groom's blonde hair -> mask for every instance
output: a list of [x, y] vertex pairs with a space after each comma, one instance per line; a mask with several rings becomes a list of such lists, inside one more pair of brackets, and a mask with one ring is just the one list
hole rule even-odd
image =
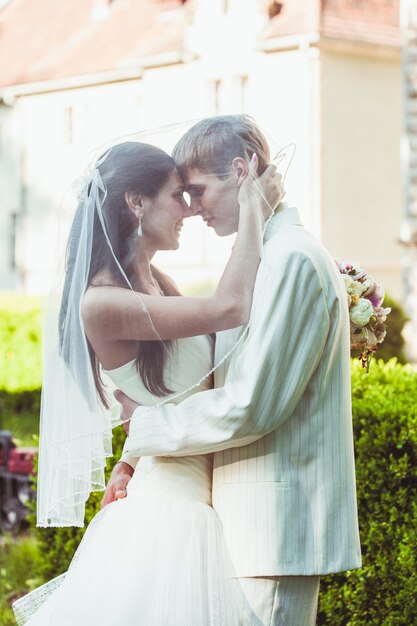
[[258, 174], [263, 173], [270, 160], [270, 152], [267, 140], [252, 118], [247, 115], [225, 115], [207, 118], [199, 122], [189, 129], [175, 145], [172, 156], [181, 174], [185, 174], [186, 170], [194, 168], [206, 173], [213, 173], [220, 178], [225, 177], [229, 172], [234, 158], [239, 157], [250, 160], [254, 152], [257, 154], [259, 163]]

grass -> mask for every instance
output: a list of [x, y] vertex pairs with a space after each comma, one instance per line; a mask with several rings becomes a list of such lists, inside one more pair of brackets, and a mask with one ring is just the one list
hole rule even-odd
[[42, 584], [42, 580], [35, 575], [35, 572], [39, 570], [40, 559], [39, 550], [35, 539], [30, 535], [20, 535], [18, 540], [10, 536], [4, 535], [0, 537], [0, 624], [3, 626], [14, 626], [16, 624], [11, 606], [12, 602], [34, 588]]
[[[14, 600], [43, 583], [40, 579], [36, 577], [35, 572], [39, 571], [40, 559], [39, 552], [35, 538], [29, 534], [20, 534], [16, 537], [6, 534], [0, 536], [0, 626], [17, 626], [11, 606]], [[15, 444], [20, 447], [26, 447], [37, 446], [37, 438], [39, 417], [30, 413], [24, 413], [17, 415], [7, 415], [2, 419], [1, 428], [12, 432]]]

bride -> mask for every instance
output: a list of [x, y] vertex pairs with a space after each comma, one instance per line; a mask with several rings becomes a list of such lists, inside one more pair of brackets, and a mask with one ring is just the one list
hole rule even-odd
[[[183, 194], [183, 184], [172, 158], [157, 147], [137, 142], [127, 142], [111, 147], [98, 162], [85, 184], [84, 197], [77, 209], [68, 244], [65, 280], [59, 314], [60, 357], [81, 389], [90, 378], [102, 405], [110, 407], [102, 375], [109, 377], [113, 384], [139, 403], [150, 406], [210, 388], [213, 363], [213, 333], [243, 325], [248, 321], [254, 284], [259, 262], [264, 219], [280, 198], [275, 169], [270, 165], [260, 177], [255, 176], [258, 164], [256, 154], [251, 161], [236, 158], [229, 173], [222, 178], [225, 194], [231, 186], [239, 186], [239, 230], [233, 250], [213, 297], [182, 297], [172, 279], [151, 265], [156, 251], [178, 249], [183, 219], [191, 214]], [[17, 601], [13, 606], [18, 624], [33, 626], [120, 626], [237, 626], [261, 623], [252, 613], [233, 573], [217, 515], [211, 506], [212, 454], [202, 456], [141, 458], [127, 489], [127, 497], [110, 503], [97, 514], [89, 526], [67, 572]], [[77, 342], [68, 320], [73, 309], [80, 311], [91, 370], [88, 375], [72, 368], [71, 355]], [[86, 226], [91, 243], [83, 280], [80, 266]], [[41, 448], [47, 449], [47, 431], [41, 431]], [[90, 222], [85, 216], [92, 211]]]

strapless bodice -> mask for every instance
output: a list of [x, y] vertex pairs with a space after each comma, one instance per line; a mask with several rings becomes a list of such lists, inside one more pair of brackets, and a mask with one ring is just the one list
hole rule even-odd
[[[105, 370], [105, 374], [111, 379], [114, 385], [134, 400], [145, 406], [153, 406], [164, 400], [175, 403], [179, 403], [194, 393], [212, 388], [212, 377], [205, 378], [198, 386], [194, 387], [212, 367], [213, 359], [213, 343], [209, 336], [188, 337], [172, 342], [172, 351], [168, 354], [164, 369], [164, 380], [166, 385], [173, 393], [161, 399], [147, 390], [136, 368], [134, 360], [113, 370]], [[128, 495], [156, 495], [160, 493], [184, 497], [211, 505], [212, 454], [204, 455], [177, 457], [142, 457], [136, 467], [135, 472], [128, 486]]]
[[[145, 406], [153, 406], [164, 400], [176, 403], [180, 402], [196, 392], [212, 388], [212, 375], [204, 379], [197, 388], [190, 389], [211, 370], [213, 362], [213, 342], [209, 336], [204, 336], [176, 339], [172, 344], [168, 351], [164, 368], [164, 380], [166, 387], [173, 393], [162, 398], [154, 395], [146, 388], [136, 368], [135, 359], [117, 368], [110, 370], [104, 370], [105, 374], [113, 381], [114, 385], [135, 401]], [[176, 398], [178, 394], [182, 395]]]

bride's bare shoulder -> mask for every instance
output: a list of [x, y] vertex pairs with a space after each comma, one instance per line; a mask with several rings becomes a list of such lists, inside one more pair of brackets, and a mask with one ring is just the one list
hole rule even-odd
[[98, 359], [105, 369], [113, 369], [137, 356], [137, 341], [125, 341], [123, 336], [126, 323], [125, 312], [126, 308], [129, 304], [129, 297], [133, 297], [131, 291], [114, 284], [109, 284], [104, 281], [96, 281], [88, 287], [82, 299], [80, 312], [86, 336]]
[[123, 294], [126, 290], [113, 282], [107, 276], [101, 275], [94, 278], [94, 281], [89, 285], [84, 294], [81, 303], [81, 316], [86, 329], [92, 324], [96, 324], [99, 319], [105, 317], [109, 314], [109, 310], [113, 308], [119, 304]]

